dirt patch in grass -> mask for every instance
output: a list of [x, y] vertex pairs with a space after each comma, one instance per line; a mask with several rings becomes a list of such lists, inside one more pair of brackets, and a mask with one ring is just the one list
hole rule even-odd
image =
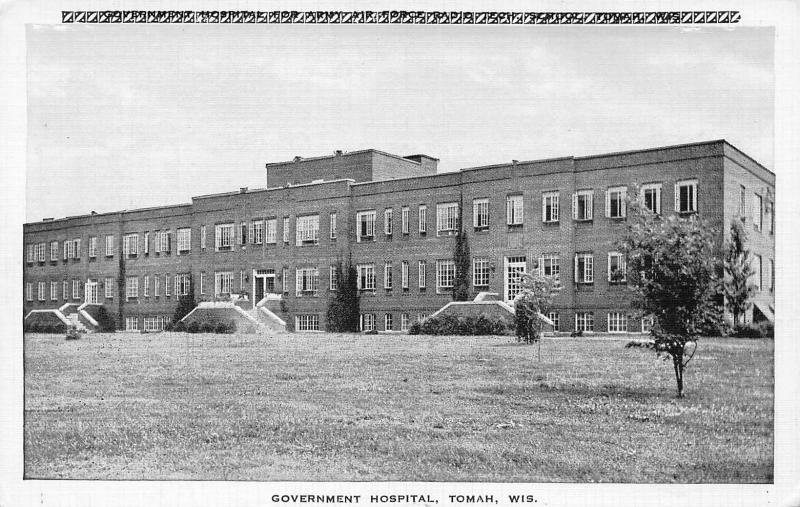
[[262, 336], [117, 333], [87, 335], [75, 343], [47, 335], [25, 336], [25, 476], [29, 478], [320, 480], [708, 482], [772, 482], [773, 467], [773, 341], [705, 339], [687, 373], [686, 399], [675, 399], [671, 368], [648, 350], [623, 348], [625, 342], [560, 338], [543, 341], [541, 362], [535, 346], [509, 346], [511, 337], [360, 336], [323, 334]]

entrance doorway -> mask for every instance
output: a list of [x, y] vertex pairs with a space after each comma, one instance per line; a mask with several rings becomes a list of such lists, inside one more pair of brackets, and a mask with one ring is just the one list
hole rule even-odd
[[522, 286], [522, 275], [526, 273], [526, 256], [505, 257], [504, 282], [504, 295], [507, 302], [513, 301], [516, 295], [520, 293]]
[[260, 300], [261, 301], [266, 295], [275, 293], [275, 269], [262, 269], [260, 270], [254, 270], [253, 279], [253, 285], [254, 283], [253, 292], [254, 296], [253, 301], [254, 308]]
[[98, 284], [96, 280], [89, 279], [85, 285], [85, 303], [94, 305], [98, 304]]

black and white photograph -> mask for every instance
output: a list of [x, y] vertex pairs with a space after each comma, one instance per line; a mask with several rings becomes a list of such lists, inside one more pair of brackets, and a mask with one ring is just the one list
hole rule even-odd
[[8, 504], [222, 505], [373, 504], [432, 505], [794, 505], [798, 502], [796, 324], [792, 322], [796, 268], [791, 265], [796, 167], [793, 69], [797, 54], [787, 50], [789, 7], [780, 1], [768, 7], [677, 4], [655, 9], [616, 3], [610, 9], [565, 4], [456, 7], [372, 8], [266, 5], [228, 12], [184, 2], [181, 12], [120, 4], [105, 12], [54, 2], [24, 16], [6, 8], [4, 63], [15, 62], [5, 81], [7, 167], [10, 259], [3, 259], [6, 296], [3, 394], [9, 412], [3, 444], [18, 453], [3, 462]]

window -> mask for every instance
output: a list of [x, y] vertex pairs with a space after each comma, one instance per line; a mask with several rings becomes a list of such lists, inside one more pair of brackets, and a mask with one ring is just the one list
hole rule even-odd
[[575, 255], [575, 283], [584, 284], [593, 283], [593, 253], [579, 253]]
[[296, 316], [295, 327], [296, 331], [301, 332], [320, 331], [320, 320], [319, 315], [315, 314], [304, 314]]
[[207, 231], [205, 224], [201, 226], [201, 230], [200, 245], [201, 249], [205, 249], [206, 247]]
[[426, 288], [426, 261], [418, 261], [418, 286], [421, 290]]
[[240, 222], [239, 226], [239, 230], [238, 243], [242, 246], [246, 246], [248, 239], [248, 224], [245, 222]]
[[510, 256], [505, 258], [505, 285], [504, 289], [506, 301], [513, 301], [522, 290], [523, 275], [527, 272], [527, 258], [524, 256]]
[[[46, 243], [42, 242], [44, 243], [40, 243], [39, 257], [39, 261], [41, 262], [45, 262], [46, 260], [46, 251], [47, 247]], [[76, 245], [77, 257], [80, 257], [80, 240], [76, 240]]]
[[548, 313], [548, 317], [553, 323], [553, 331], [556, 332], [560, 331], [560, 316], [558, 312], [550, 312]]
[[482, 199], [473, 199], [473, 227], [479, 230], [483, 230], [489, 228], [489, 200], [484, 198]]
[[[63, 246], [64, 250], [64, 260], [75, 258], [75, 242], [76, 241], [72, 240], [65, 241]], [[39, 251], [37, 244], [36, 252], [37, 260]]]
[[758, 231], [762, 231], [763, 221], [763, 201], [761, 196], [757, 194], [754, 194], [753, 213], [753, 221], [754, 229]]
[[318, 292], [318, 286], [319, 276], [318, 269], [309, 267], [305, 268], [296, 268], [296, 297], [309, 296], [315, 296]]
[[33, 301], [33, 285], [31, 282], [27, 282], [25, 290], [26, 290], [26, 300], [29, 301]]
[[282, 268], [282, 273], [281, 277], [282, 289], [284, 295], [288, 295], [288, 271], [286, 268]]
[[160, 276], [157, 274], [153, 276], [154, 294], [156, 298], [160, 296]]
[[762, 270], [762, 255], [753, 255], [753, 259], [754, 283], [758, 291], [762, 290], [763, 275]]
[[560, 256], [557, 254], [543, 254], [539, 261], [539, 272], [541, 276], [553, 277], [558, 278], [560, 274]]
[[80, 281], [76, 279], [75, 278], [72, 282], [72, 298], [75, 299], [80, 299]]
[[449, 235], [456, 234], [458, 230], [458, 219], [459, 207], [458, 203], [444, 203], [442, 204], [437, 204], [437, 235]]
[[623, 333], [627, 332], [627, 315], [623, 313], [619, 312], [609, 312], [607, 318], [607, 331], [610, 333]]
[[185, 296], [190, 294], [191, 290], [191, 279], [190, 274], [175, 274], [175, 292], [176, 296]]
[[26, 260], [28, 263], [32, 263], [36, 261], [35, 245], [33, 244], [28, 244], [27, 247], [27, 253]]
[[319, 215], [311, 215], [307, 216], [301, 216], [296, 218], [296, 246], [309, 245], [316, 245], [319, 241]]
[[126, 277], [126, 300], [129, 300], [133, 298], [138, 298], [138, 277]]
[[418, 231], [420, 235], [426, 234], [427, 228], [427, 205], [420, 205], [418, 211]]
[[409, 265], [408, 261], [401, 261], [401, 284], [403, 290], [408, 290], [409, 286]]
[[768, 229], [770, 234], [774, 234], [774, 229], [775, 225], [774, 218], [774, 203], [768, 200], [766, 207], [766, 212], [768, 215], [767, 219]]
[[38, 289], [37, 293], [39, 302], [40, 301], [44, 301], [46, 300], [46, 296], [45, 292], [46, 288], [46, 283], [44, 282], [38, 282]]
[[360, 211], [356, 215], [357, 237], [357, 242], [368, 241], [374, 241], [375, 230], [376, 210]]
[[58, 284], [57, 282], [51, 281], [50, 284], [50, 299], [53, 301], [57, 301]]
[[66, 301], [67, 300], [69, 299], [69, 282], [65, 279], [62, 284], [62, 299]]
[[264, 238], [264, 220], [252, 220], [249, 225], [249, 231], [248, 235], [252, 244], [263, 244]]
[[168, 254], [171, 250], [171, 232], [168, 230], [164, 230], [162, 231], [157, 231], [155, 237], [155, 252], [159, 253], [163, 252]]
[[136, 317], [126, 317], [125, 324], [125, 330], [128, 331], [138, 331], [138, 318]]
[[384, 329], [387, 331], [391, 331], [393, 328], [393, 315], [390, 313], [386, 313], [384, 317]]
[[201, 294], [205, 294], [205, 280], [206, 274], [204, 271], [200, 273], [200, 280], [199, 293]]
[[572, 215], [574, 220], [583, 221], [593, 220], [593, 190], [581, 190], [574, 193], [573, 196]]
[[608, 252], [608, 281], [612, 283], [622, 283], [626, 281], [626, 264], [624, 254], [617, 252]]
[[375, 330], [375, 314], [362, 314], [361, 319], [361, 325], [362, 331], [369, 332]]
[[473, 259], [473, 285], [476, 287], [487, 287], [489, 284], [490, 269], [489, 258], [477, 257]]
[[393, 285], [393, 269], [392, 262], [386, 261], [384, 268], [384, 288], [387, 290], [391, 290]]
[[114, 255], [115, 243], [113, 235], [106, 235], [105, 240], [105, 256], [110, 257]]
[[739, 207], [738, 214], [744, 222], [747, 214], [746, 201], [746, 189], [744, 185], [740, 185], [740, 192]]
[[277, 219], [274, 218], [266, 220], [265, 225], [265, 240], [266, 244], [276, 244], [276, 237]]
[[393, 233], [393, 208], [387, 208], [384, 212], [384, 232], [386, 236], [391, 236]]
[[215, 225], [215, 250], [218, 251], [231, 250], [233, 242], [233, 231], [234, 225], [231, 223], [227, 224]]
[[138, 256], [138, 234], [133, 233], [131, 234], [127, 234], [123, 236], [123, 255], [130, 258]]
[[286, 245], [287, 244], [289, 243], [290, 233], [290, 218], [288, 217], [284, 217], [283, 220], [283, 241]]
[[170, 275], [165, 273], [164, 278], [164, 295], [165, 297], [169, 297], [171, 296], [171, 292]]
[[181, 228], [177, 230], [177, 249], [179, 253], [183, 252], [187, 252], [191, 250], [191, 228]]
[[507, 197], [506, 205], [507, 203], [506, 213], [507, 221], [507, 225], [512, 226], [523, 224], [523, 195], [511, 195]]
[[152, 332], [161, 331], [164, 329], [165, 320], [167, 320], [162, 316], [150, 316], [148, 317], [144, 317], [143, 320], [144, 331], [148, 332]]
[[547, 192], [543, 193], [542, 210], [542, 220], [546, 223], [553, 223], [559, 221], [559, 192]]
[[[81, 259], [81, 239], [74, 239], [74, 259]], [[41, 249], [40, 260], [42, 263], [45, 259], [45, 254], [44, 250], [46, 245], [43, 243], [41, 245], [42, 251]]]
[[774, 292], [775, 286], [775, 268], [774, 261], [773, 259], [769, 259], [770, 278], [769, 281], [769, 290], [770, 292]]
[[575, 330], [585, 332], [594, 332], [594, 316], [592, 312], [578, 312], [575, 316]]
[[652, 315], [648, 316], [643, 316], [641, 320], [641, 333], [650, 333], [652, 329], [654, 323], [654, 319]]
[[336, 291], [338, 287], [338, 273], [337, 271], [338, 267], [332, 264], [329, 269], [329, 291]]
[[376, 283], [375, 278], [375, 269], [374, 264], [357, 264], [358, 280], [358, 289], [364, 291], [374, 291]]
[[[57, 261], [58, 259], [58, 254], [59, 250], [58, 245], [58, 241], [52, 241], [50, 244], [50, 260], [53, 261]], [[91, 254], [91, 239], [95, 239], [94, 238], [90, 238], [90, 257], [94, 257]]]
[[659, 182], [654, 184], [646, 184], [641, 187], [641, 197], [645, 207], [651, 212], [655, 214], [661, 214], [661, 192], [662, 186]]
[[215, 296], [220, 297], [218, 296], [230, 295], [232, 291], [233, 285], [233, 272], [229, 271], [224, 272], [215, 272]]
[[330, 239], [336, 240], [337, 219], [337, 215], [336, 212], [331, 212], [330, 215], [330, 228], [329, 226], [330, 232]]
[[605, 202], [605, 216], [608, 218], [626, 218], [626, 205], [627, 187], [623, 186], [619, 187], [611, 187], [606, 191]]
[[401, 331], [407, 331], [409, 327], [409, 314], [407, 313], [402, 313], [401, 315], [400, 328]]
[[144, 288], [143, 293], [144, 297], [149, 297], [150, 293], [149, 295], [150, 278], [147, 274], [144, 277]]
[[675, 211], [681, 213], [690, 213], [697, 212], [697, 180], [688, 180], [684, 181], [680, 181], [675, 184]]
[[401, 233], [405, 235], [409, 234], [409, 225], [410, 209], [407, 207], [401, 207]]
[[105, 299], [113, 299], [114, 293], [114, 288], [115, 282], [114, 278], [110, 277], [106, 277], [104, 281]]
[[437, 260], [436, 265], [436, 287], [437, 293], [446, 292], [451, 290], [454, 284], [455, 268], [455, 264], [453, 260]]

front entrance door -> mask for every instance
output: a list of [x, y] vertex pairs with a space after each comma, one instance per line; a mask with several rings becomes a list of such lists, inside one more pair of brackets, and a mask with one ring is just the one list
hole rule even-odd
[[522, 285], [522, 275], [526, 273], [526, 256], [505, 257], [504, 290], [506, 302], [513, 301], [517, 294], [521, 291]]
[[98, 304], [98, 291], [97, 282], [93, 280], [89, 279], [85, 286], [85, 303], [90, 304]]
[[254, 294], [253, 303], [254, 307], [260, 301], [268, 294], [274, 293], [275, 285], [275, 274], [274, 269], [267, 269], [265, 270], [254, 270], [254, 274], [253, 278], [254, 282], [253, 292]]

